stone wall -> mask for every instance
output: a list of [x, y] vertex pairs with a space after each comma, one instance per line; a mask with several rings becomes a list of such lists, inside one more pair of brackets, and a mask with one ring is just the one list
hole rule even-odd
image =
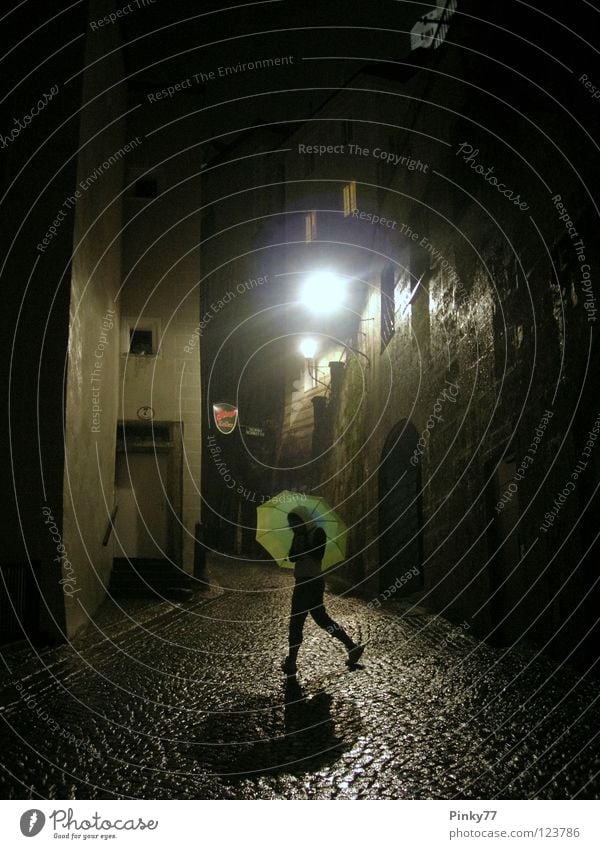
[[[90, 32], [87, 42], [86, 69], [83, 78], [81, 125], [77, 177], [73, 248], [65, 418], [64, 541], [66, 552], [61, 565], [69, 637], [86, 625], [105, 596], [112, 567], [112, 544], [106, 545], [104, 541], [114, 504], [115, 451], [118, 398], [119, 338], [119, 299], [124, 165], [136, 142], [126, 137], [125, 121], [114, 121], [115, 116], [125, 112], [126, 106], [118, 31], [114, 26]], [[90, 20], [105, 15], [112, 5], [105, 2], [92, 2], [89, 7]]]
[[[545, 108], [541, 92], [531, 93], [525, 118], [518, 111], [524, 92], [503, 105], [496, 98], [506, 96], [501, 77], [491, 76], [488, 93], [477, 89], [477, 67], [447, 48], [430, 58], [429, 70], [399, 84], [382, 69], [380, 77], [358, 76], [352, 86], [373, 90], [371, 97], [343, 90], [308, 124], [287, 140], [288, 205], [300, 212], [288, 225], [300, 227], [308, 203], [317, 211], [318, 244], [287, 251], [291, 268], [312, 252], [343, 270], [357, 269], [349, 290], [357, 316], [355, 344], [364, 356], [349, 360], [339, 398], [329, 400], [330, 434], [340, 435], [318, 468], [324, 491], [349, 524], [351, 557], [333, 579], [373, 595], [385, 588], [380, 554], [381, 516], [381, 467], [384, 449], [396, 428], [415, 429], [420, 441], [414, 458], [421, 478], [415, 505], [420, 515], [423, 584], [419, 601], [451, 617], [467, 619], [477, 634], [505, 644], [516, 638], [561, 653], [574, 648], [591, 620], [594, 575], [583, 556], [592, 538], [576, 517], [586, 502], [581, 482], [547, 529], [543, 517], [568, 482], [596, 419], [584, 376], [591, 363], [594, 293], [588, 290], [577, 248], [567, 237], [554, 199], [559, 193], [585, 243], [585, 263], [597, 268], [597, 246], [590, 232], [592, 174], [573, 179], [571, 162], [585, 163], [582, 137], [564, 132], [556, 112]], [[389, 339], [382, 337], [382, 278], [391, 264], [396, 282], [393, 296], [394, 328]], [[357, 182], [357, 215], [342, 217], [341, 187], [350, 180]], [[321, 145], [330, 152], [307, 160], [300, 145]], [[599, 461], [592, 459], [585, 473], [592, 491]], [[466, 35], [460, 21], [452, 33], [458, 42]], [[585, 413], [576, 395], [584, 387]], [[512, 494], [504, 506], [497, 506], [505, 493]], [[485, 106], [486, 127], [478, 120]], [[502, 194], [490, 174], [506, 188]], [[374, 223], [374, 215], [390, 224]]]

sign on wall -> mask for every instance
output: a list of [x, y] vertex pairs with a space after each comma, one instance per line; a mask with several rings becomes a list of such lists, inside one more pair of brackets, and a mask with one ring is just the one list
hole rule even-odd
[[225, 434], [229, 434], [234, 431], [238, 420], [238, 410], [236, 406], [223, 402], [213, 404], [213, 413], [215, 424], [220, 433]]
[[265, 438], [265, 432], [262, 427], [254, 426], [244, 426], [244, 435], [248, 437], [259, 438]]
[[436, 7], [421, 17], [411, 30], [411, 51], [419, 48], [436, 49], [443, 43], [447, 34], [450, 20], [453, 16], [457, 7], [457, 0], [436, 0]]

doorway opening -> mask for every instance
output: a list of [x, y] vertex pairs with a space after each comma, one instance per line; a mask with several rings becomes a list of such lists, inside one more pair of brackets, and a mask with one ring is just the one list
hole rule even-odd
[[396, 425], [390, 433], [385, 443], [381, 459], [379, 477], [379, 533], [380, 589], [395, 587], [395, 595], [408, 595], [423, 588], [422, 521], [420, 464], [411, 463], [419, 439], [417, 429], [409, 421], [405, 420]]
[[[511, 574], [519, 562], [520, 552], [518, 529], [520, 511], [518, 491], [514, 484], [516, 469], [515, 455], [511, 454], [487, 464], [486, 477], [489, 481], [487, 492], [487, 509], [489, 525], [488, 534], [488, 561], [487, 566], [489, 594], [489, 643], [500, 646], [508, 645], [510, 641], [511, 624], [515, 579]], [[505, 505], [500, 512], [495, 507], [501, 502]]]
[[113, 558], [134, 561], [164, 561], [179, 567], [182, 561], [182, 424], [178, 422], [136, 422], [122, 421], [117, 425], [117, 444], [115, 468], [115, 491], [118, 508], [114, 525]]

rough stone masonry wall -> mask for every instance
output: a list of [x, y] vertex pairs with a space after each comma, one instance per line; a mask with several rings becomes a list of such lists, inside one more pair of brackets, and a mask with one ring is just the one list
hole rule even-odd
[[[430, 320], [429, 355], [417, 351], [411, 331], [397, 314], [397, 329], [384, 358], [379, 355], [377, 333], [371, 344], [372, 369], [366, 371], [366, 396], [356, 360], [348, 367], [339, 400], [333, 411], [337, 433], [347, 424], [350, 412], [359, 414], [346, 438], [338, 443], [330, 454], [329, 473], [335, 474], [327, 494], [337, 503], [354, 492], [345, 505], [353, 552], [361, 552], [346, 571], [344, 583], [377, 591], [378, 548], [377, 469], [386, 436], [397, 422], [409, 417], [421, 435], [446, 383], [458, 387], [456, 401], [442, 404], [442, 420], [430, 432], [420, 460], [422, 479], [425, 604], [454, 618], [469, 619], [475, 631], [486, 634], [490, 624], [490, 542], [485, 530], [490, 516], [485, 483], [503, 448], [513, 453], [518, 463], [525, 454], [551, 402], [549, 387], [561, 366], [561, 328], [555, 307], [550, 263], [541, 260], [525, 281], [510, 251], [491, 239], [486, 254], [476, 261], [451, 243], [444, 252], [464, 285], [462, 295], [445, 269], [433, 267], [428, 281]], [[521, 520], [518, 532], [519, 553], [529, 550], [536, 535], [540, 540], [511, 576], [503, 598], [507, 610], [516, 607], [507, 620], [507, 631], [533, 644], [545, 644], [564, 610], [572, 610], [586, 590], [585, 575], [572, 574], [572, 564], [582, 552], [582, 540], [576, 532], [567, 549], [553, 559], [557, 539], [539, 532], [550, 493], [560, 491], [577, 457], [576, 445], [556, 458], [557, 448], [563, 438], [572, 443], [573, 435], [559, 432], [549, 419], [533, 463], [519, 486]], [[566, 392], [555, 408], [555, 420], [573, 404], [573, 396], [586, 355], [585, 315], [572, 298], [560, 318], [569, 329], [570, 349], [560, 384]], [[562, 528], [573, 528], [579, 503], [574, 497], [560, 516]], [[564, 643], [573, 645], [578, 629], [575, 621], [562, 630]], [[535, 296], [535, 329], [527, 315], [530, 293]], [[388, 405], [378, 429], [371, 431], [377, 416], [384, 410], [385, 398]], [[567, 269], [560, 284], [567, 294], [571, 287]], [[349, 462], [361, 445], [361, 464]], [[573, 375], [573, 392], [568, 390], [568, 375]], [[390, 368], [394, 390], [389, 394]]]
[[[415, 153], [432, 168], [412, 182], [404, 172], [381, 173], [382, 201], [361, 200], [361, 208], [397, 221], [396, 253], [392, 254], [398, 272], [406, 261], [414, 278], [425, 283], [427, 295], [417, 292], [409, 309], [403, 311], [413, 292], [401, 272], [396, 293], [396, 330], [385, 352], [381, 353], [379, 298], [371, 295], [362, 314], [367, 335], [363, 347], [370, 359], [364, 391], [348, 368], [337, 407], [331, 409], [339, 433], [350, 411], [359, 411], [351, 433], [332, 450], [326, 473], [336, 474], [328, 493], [334, 501], [356, 489], [356, 473], [348, 464], [356, 443], [365, 440], [361, 458], [366, 498], [351, 498], [345, 518], [353, 525], [352, 550], [360, 551], [361, 537], [374, 542], [349, 568], [345, 585], [355, 584], [358, 572], [375, 595], [378, 590], [378, 489], [376, 472], [387, 436], [398, 423], [408, 418], [422, 436], [446, 380], [459, 387], [456, 403], [443, 405], [442, 418], [428, 434], [420, 463], [423, 513], [424, 601], [433, 609], [469, 621], [476, 632], [486, 636], [493, 617], [489, 602], [497, 572], [488, 525], [497, 516], [486, 485], [503, 452], [519, 466], [551, 404], [552, 409], [532, 464], [518, 484], [519, 524], [502, 603], [508, 615], [504, 633], [544, 646], [560, 624], [567, 622], [551, 650], [576, 644], [585, 617], [579, 605], [596, 576], [589, 566], [573, 571], [590, 538], [589, 521], [577, 524], [584, 489], [565, 501], [550, 528], [543, 529], [545, 513], [568, 481], [597, 415], [589, 391], [575, 415], [590, 345], [590, 323], [576, 255], [551, 200], [539, 182], [540, 175], [577, 219], [577, 230], [585, 235], [587, 263], [597, 269], [597, 249], [585, 222], [593, 219], [581, 200], [593, 182], [574, 178], [571, 162], [586, 163], [580, 141], [565, 132], [558, 113], [550, 114], [542, 99], [527, 101], [527, 121], [494, 108], [483, 129], [478, 118], [489, 105], [486, 95], [462, 91], [454, 114], [443, 109], [452, 93], [441, 74], [434, 82], [423, 73], [404, 89], [416, 99], [401, 123], [413, 129], [396, 140], [398, 150], [416, 144]], [[481, 180], [481, 172], [491, 165], [528, 203], [526, 213]], [[438, 255], [411, 245], [402, 228], [407, 225], [430, 241]], [[456, 153], [461, 143], [477, 152], [478, 172]], [[440, 52], [440, 72], [456, 75], [455, 56]], [[592, 488], [599, 475], [595, 457], [586, 473]], [[377, 289], [382, 268], [372, 268], [370, 284]], [[528, 166], [535, 146], [537, 174]], [[452, 283], [447, 268], [453, 268], [461, 290]], [[411, 140], [412, 130], [432, 135]], [[597, 362], [597, 349], [589, 368]]]

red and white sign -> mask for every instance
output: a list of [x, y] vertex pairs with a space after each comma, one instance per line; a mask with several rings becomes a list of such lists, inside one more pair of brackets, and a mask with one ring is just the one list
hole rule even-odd
[[222, 402], [213, 404], [213, 414], [216, 427], [223, 434], [229, 434], [234, 431], [238, 420], [238, 409], [233, 405]]

